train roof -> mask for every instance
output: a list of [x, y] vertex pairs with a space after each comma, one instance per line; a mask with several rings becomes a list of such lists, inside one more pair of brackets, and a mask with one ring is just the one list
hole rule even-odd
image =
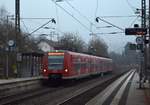
[[91, 57], [99, 58], [105, 60], [111, 60], [109, 61], [113, 60], [110, 58], [102, 57], [91, 55], [89, 55], [87, 54], [74, 52], [65, 50], [54, 50], [49, 52], [55, 53], [56, 52], [61, 52], [59, 53], [63, 52], [61, 53], [65, 52], [63, 53], [69, 53], [69, 54], [82, 56]]

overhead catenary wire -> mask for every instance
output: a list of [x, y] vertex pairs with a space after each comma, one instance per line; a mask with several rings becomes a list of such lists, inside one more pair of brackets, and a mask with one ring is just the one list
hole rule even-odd
[[109, 22], [99, 17], [98, 18], [97, 16], [96, 21], [98, 21], [98, 19], [114, 27], [115, 27], [120, 30], [124, 32], [124, 29], [120, 27]]
[[[119, 15], [121, 16], [117, 15], [119, 16], [113, 15], [115, 16], [111, 15], [113, 16], [100, 16], [98, 17], [105, 18], [125, 18], [132, 17], [130, 18], [139, 16], [141, 15], [129, 15], [123, 16]], [[29, 17], [31, 18], [26, 17], [23, 17], [19, 19], [28, 20], [48, 20], [53, 18], [43, 17]], [[91, 22], [90, 19], [89, 22]], [[87, 19], [88, 19], [88, 18], [87, 17]]]
[[139, 17], [141, 17], [139, 14], [133, 21], [130, 25], [129, 27], [132, 27], [135, 22], [136, 22]]
[[56, 15], [57, 20], [56, 18], [57, 21], [57, 25], [56, 30], [58, 32], [57, 39], [58, 41], [60, 37], [59, 34], [60, 33], [64, 34], [65, 33], [61, 31], [59, 21], [58, 8], [56, 4], [55, 3]]
[[125, 32], [111, 32], [107, 33], [92, 33], [89, 35], [97, 34], [95, 35], [99, 34], [102, 35], [115, 34], [123, 34]]
[[57, 26], [58, 30], [59, 28], [59, 18], [57, 5], [55, 3], [56, 14]]
[[52, 19], [45, 23], [39, 27], [37, 28], [33, 31], [25, 36], [24, 38], [31, 36], [31, 35], [39, 30], [52, 21], [53, 17]]
[[29, 33], [29, 31], [24, 21], [22, 19], [21, 21], [23, 24], [27, 32]]
[[87, 30], [90, 32], [92, 31], [85, 25], [75, 17], [69, 12], [57, 3], [56, 2], [52, 0], [52, 2], [53, 2], [60, 8], [73, 18], [81, 25]]
[[[89, 31], [91, 32], [91, 30], [79, 20], [70, 13], [67, 10], [65, 11], [65, 9], [57, 3], [54, 1], [53, 2], [55, 2], [56, 5], [61, 8], [62, 7], [65, 12], [70, 15], [85, 28]], [[136, 15], [131, 15], [131, 16], [101, 16], [101, 18], [124, 18], [124, 17], [135, 17]], [[50, 18], [21, 18], [21, 19], [50, 19]], [[90, 20], [85, 16], [85, 18], [87, 18], [87, 20], [89, 20], [90, 23]], [[77, 11], [80, 13], [80, 11], [77, 10], [76, 8], [73, 8], [76, 9]], [[68, 3], [71, 4], [67, 1]], [[98, 0], [97, 0], [98, 3]], [[67, 12], [66, 12], [67, 11]], [[84, 15], [83, 15], [84, 16]]]
[[49, 21], [45, 23], [33, 31], [28, 35], [30, 35], [34, 33], [46, 25], [52, 21], [53, 20], [49, 20]]
[[78, 13], [90, 23], [92, 23], [96, 28], [96, 25], [91, 22], [93, 21], [91, 21], [84, 15], [77, 9], [69, 2], [66, 0], [65, 1], [66, 3]]
[[130, 0], [126, 0], [127, 3], [132, 10], [134, 12], [135, 12], [137, 8], [134, 7], [129, 1]]
[[96, 6], [95, 13], [95, 17], [96, 19], [98, 8], [99, 4], [98, 0], [96, 0]]
[[98, 16], [101, 18], [131, 18], [136, 17], [141, 15], [132, 15], [120, 16], [122, 15], [118, 16], [120, 15], [116, 16], [115, 15], [113, 16]]
[[19, 18], [21, 19], [25, 19], [29, 20], [27, 19], [32, 20], [41, 20], [39, 19], [44, 20], [49, 20], [54, 18], [47, 18], [35, 17], [31, 17], [29, 18]]
[[[21, 21], [24, 20], [49, 20], [54, 18], [47, 18], [49, 17], [42, 18], [44, 17], [40, 18], [42, 17], [33, 17], [27, 18], [29, 17], [25, 17], [21, 18]], [[63, 32], [59, 29], [56, 30], [60, 32], [61, 33], [65, 33]], [[57, 19], [57, 24], [59, 24], [58, 17]], [[31, 35], [32, 31], [31, 33], [28, 35]], [[43, 28], [45, 26], [44, 24]], [[37, 23], [40, 24], [42, 23]], [[24, 23], [23, 22], [23, 24], [24, 24]], [[37, 29], [37, 31], [38, 31], [38, 30]]]
[[[21, 18], [20, 20], [26, 20], [26, 22], [29, 22], [30, 24], [33, 23], [36, 24], [37, 26], [40, 26], [41, 24], [43, 24], [43, 21], [39, 21], [39, 20], [44, 20], [45, 21], [45, 20], [50, 20], [51, 18], [47, 18], [46, 19], [44, 18], [44, 19], [43, 18], [42, 19], [40, 18], [40, 19], [37, 19], [37, 18], [36, 19], [31, 17], [31, 18]], [[31, 30], [33, 30], [33, 26]], [[37, 21], [38, 20], [38, 21]]]

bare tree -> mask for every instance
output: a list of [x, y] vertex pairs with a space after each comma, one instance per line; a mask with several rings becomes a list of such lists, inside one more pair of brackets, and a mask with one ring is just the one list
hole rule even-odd
[[16, 37], [15, 27], [14, 23], [11, 21], [9, 21], [8, 15], [9, 15], [6, 9], [4, 8], [6, 7], [1, 7], [0, 10], [0, 48], [2, 49], [6, 49], [8, 46], [8, 41], [11, 40], [15, 40], [13, 41], [17, 42], [17, 46], [13, 46], [18, 48], [16, 49], [19, 49], [19, 52], [24, 52], [37, 51], [38, 49], [37, 45], [34, 42], [34, 40], [31, 36], [30, 38], [28, 33], [26, 33], [20, 32]]
[[108, 57], [108, 46], [106, 44], [100, 37], [96, 36], [89, 41], [88, 49], [88, 53], [94, 55], [99, 56]]
[[[17, 35], [17, 39], [16, 36], [15, 26], [14, 24], [9, 18], [8, 19], [9, 15], [7, 11], [4, 7], [1, 7], [0, 10], [0, 78], [5, 75], [7, 74], [6, 71], [7, 68], [9, 72], [9, 76], [12, 76], [13, 74], [13, 69], [12, 65], [16, 64], [16, 52], [18, 52], [19, 51], [21, 53], [35, 51], [39, 51], [37, 45], [35, 43], [34, 39], [31, 37], [29, 37], [29, 34], [24, 34], [26, 33], [21, 32]], [[17, 47], [16, 45], [9, 47], [11, 46], [7, 43], [11, 40], [14, 40], [12, 41], [17, 42]], [[17, 50], [18, 48], [18, 51]]]
[[77, 35], [78, 34], [70, 33], [66, 33], [59, 39], [58, 43], [60, 43], [58, 45], [59, 49], [72, 51], [79, 52], [84, 52], [85, 48], [85, 42], [81, 39], [82, 38]]
[[0, 8], [0, 22], [4, 22], [4, 19], [5, 21], [8, 14], [8, 11], [6, 10], [4, 6], [3, 6], [1, 7]]

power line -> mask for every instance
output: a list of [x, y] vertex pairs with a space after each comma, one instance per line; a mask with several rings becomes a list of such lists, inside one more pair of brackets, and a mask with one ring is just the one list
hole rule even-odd
[[25, 38], [30, 36], [37, 31], [42, 28], [46, 25], [51, 22], [54, 23], [55, 23], [55, 21], [53, 17], [52, 19], [42, 25], [30, 33], [28, 34], [23, 38]]
[[65, 1], [70, 7], [71, 5], [71, 9], [72, 8], [77, 12], [89, 22], [96, 26], [95, 24], [94, 24], [84, 15], [77, 9], [73, 6], [72, 5], [71, 3], [70, 3], [66, 0]]
[[30, 35], [37, 31], [49, 23], [52, 22], [52, 19], [50, 20], [36, 29], [29, 34]]
[[129, 15], [125, 16], [98, 16], [101, 18], [130, 18], [140, 16], [138, 15]]
[[73, 18], [81, 25], [90, 32], [92, 31], [85, 25], [81, 22], [69, 12], [57, 3], [56, 2], [52, 0], [52, 2], [53, 2], [60, 8]]
[[133, 11], [134, 13], [137, 8], [134, 7], [129, 1], [130, 0], [126, 0], [126, 1], [129, 6]]
[[[99, 21], [100, 20], [112, 26], [115, 27], [124, 32], [124, 29], [120, 27], [109, 22], [99, 17], [97, 17], [96, 20], [96, 22], [100, 22]], [[98, 20], [98, 19], [99, 19], [99, 20]]]
[[[20, 18], [23, 24], [28, 32], [29, 33], [29, 32], [26, 25], [25, 24], [23, 20], [49, 20], [54, 18], [49, 18], [45, 17], [47, 18], [35, 17], [30, 17], [32, 18], [25, 17], [27, 18]], [[45, 26], [45, 24], [47, 24], [50, 22], [47, 23], [46, 21], [46, 23], [39, 27], [39, 28], [30, 33], [29, 35], [33, 34], [34, 32], [34, 31], [38, 31], [40, 28], [41, 27], [41, 28]], [[57, 29], [57, 31], [61, 32], [59, 33], [65, 33], [61, 31], [62, 30]], [[57, 25], [59, 23], [58, 18], [57, 16]], [[38, 24], [39, 24], [39, 23], [38, 22]]]
[[[26, 17], [23, 17], [19, 19], [28, 20], [48, 20], [53, 18], [43, 17], [29, 17], [31, 18]], [[98, 17], [105, 18], [123, 18], [134, 17], [141, 16], [139, 15], [128, 15], [124, 16], [100, 16]], [[85, 16], [90, 23], [91, 21]], [[1, 17], [1, 19], [2, 19], [2, 18]]]
[[95, 15], [95, 19], [97, 14], [98, 8], [99, 4], [98, 6], [99, 3], [98, 0], [96, 0], [96, 4]]
[[[53, 18], [45, 17], [29, 17], [31, 18], [26, 17], [23, 17], [19, 19], [28, 20], [49, 20]], [[113, 15], [115, 16], [100, 16], [98, 17], [105, 18], [125, 18], [132, 17], [130, 18], [139, 16], [141, 15], [131, 15], [121, 16], [117, 16]], [[86, 16], [84, 17], [87, 18], [88, 21], [91, 22]], [[1, 17], [0, 19], [2, 19]], [[13, 17], [12, 19], [14, 19]]]
[[54, 19], [52, 18], [41, 18], [33, 17], [35, 18], [30, 17], [32, 18], [19, 18], [21, 19], [34, 20], [41, 20], [39, 19], [44, 20], [42, 19], [46, 20]]
[[112, 34], [123, 34], [125, 32], [110, 32], [108, 33], [93, 33], [89, 34], [92, 35], [97, 34], [95, 35], [99, 34], [103, 35]]
[[59, 30], [59, 18], [57, 5], [55, 4], [56, 11], [57, 23], [57, 27]]
[[27, 32], [29, 33], [29, 31], [23, 20], [20, 21], [23, 23], [23, 24]]
[[140, 17], [142, 16], [138, 15], [133, 21], [129, 27], [132, 27], [136, 20]]

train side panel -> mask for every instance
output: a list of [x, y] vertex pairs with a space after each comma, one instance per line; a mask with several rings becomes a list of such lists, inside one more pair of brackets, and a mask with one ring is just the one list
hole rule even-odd
[[74, 68], [73, 61], [73, 55], [68, 52], [67, 53], [66, 51], [64, 60], [65, 62], [65, 66], [64, 64], [65, 71], [67, 68], [68, 72], [66, 74], [64, 71], [63, 76], [63, 77], [61, 78], [66, 79], [76, 78], [74, 77], [78, 74], [77, 73], [73, 68]]

